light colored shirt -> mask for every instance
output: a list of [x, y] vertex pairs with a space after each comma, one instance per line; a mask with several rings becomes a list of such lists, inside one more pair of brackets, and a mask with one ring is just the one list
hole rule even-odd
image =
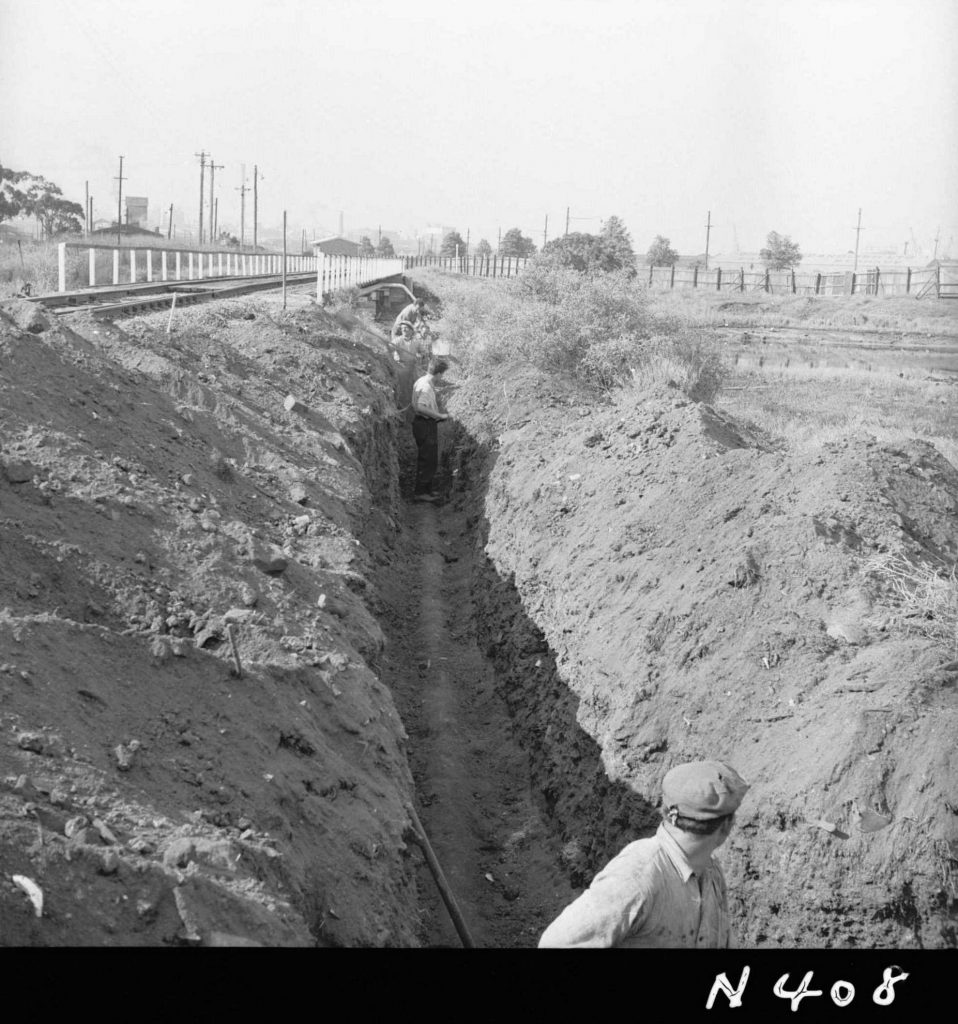
[[433, 374], [426, 374], [415, 381], [413, 386], [411, 403], [415, 413], [431, 418], [440, 419], [443, 415], [439, 409], [435, 390], [433, 386]]
[[654, 836], [628, 844], [594, 879], [589, 888], [565, 909], [543, 933], [539, 948], [644, 948], [655, 947], [728, 948], [731, 944], [726, 883], [721, 866], [713, 859], [705, 870], [696, 876], [675, 838], [661, 824]]

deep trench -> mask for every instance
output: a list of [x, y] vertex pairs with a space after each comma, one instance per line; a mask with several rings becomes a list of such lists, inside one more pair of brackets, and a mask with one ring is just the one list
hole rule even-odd
[[[476, 947], [534, 948], [543, 929], [623, 843], [655, 831], [655, 811], [627, 787], [608, 778], [596, 743], [577, 723], [578, 699], [564, 682], [542, 630], [527, 614], [512, 578], [501, 574], [486, 556], [485, 488], [496, 454], [494, 446], [477, 441], [463, 423], [451, 420], [440, 429], [440, 504], [432, 505], [411, 502], [414, 452], [409, 425], [400, 424], [395, 438], [402, 494], [401, 529], [382, 624], [389, 640], [382, 678], [391, 691], [409, 736], [408, 756], [416, 786], [416, 809]], [[461, 941], [423, 857], [416, 882], [422, 918], [419, 937], [425, 946], [459, 946]], [[403, 406], [401, 382], [396, 401]]]

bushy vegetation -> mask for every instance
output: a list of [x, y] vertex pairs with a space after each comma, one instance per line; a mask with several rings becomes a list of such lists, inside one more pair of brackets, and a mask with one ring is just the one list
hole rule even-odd
[[495, 281], [448, 275], [433, 286], [443, 296], [440, 332], [469, 372], [478, 372], [490, 364], [520, 362], [603, 391], [631, 384], [672, 381], [697, 400], [711, 401], [720, 386], [724, 371], [721, 358], [710, 332], [685, 327], [680, 318], [670, 314], [660, 315], [651, 309], [647, 289], [628, 270], [587, 275], [544, 259], [534, 261], [519, 278]]

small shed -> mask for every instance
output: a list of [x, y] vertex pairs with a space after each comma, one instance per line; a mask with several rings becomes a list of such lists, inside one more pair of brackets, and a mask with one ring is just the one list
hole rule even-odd
[[315, 255], [323, 254], [330, 255], [359, 256], [360, 244], [340, 236], [328, 236], [312, 243]]

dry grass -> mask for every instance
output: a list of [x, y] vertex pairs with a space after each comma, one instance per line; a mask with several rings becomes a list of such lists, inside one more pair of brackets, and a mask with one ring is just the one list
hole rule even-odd
[[891, 596], [898, 613], [900, 626], [939, 643], [952, 658], [958, 657], [958, 567], [952, 566], [950, 570], [937, 568], [922, 562], [911, 562], [900, 554], [886, 553], [873, 556], [864, 566], [865, 572], [882, 585]]

